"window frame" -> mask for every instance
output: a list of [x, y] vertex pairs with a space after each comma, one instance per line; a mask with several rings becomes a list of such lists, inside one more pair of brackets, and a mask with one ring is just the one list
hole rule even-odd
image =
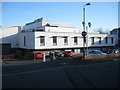
[[111, 37], [111, 44], [114, 44], [114, 37]]
[[57, 36], [53, 36], [53, 46], [57, 46]]
[[108, 44], [108, 37], [105, 37], [105, 44]]
[[98, 37], [99, 41], [99, 44], [101, 44], [101, 37]]
[[24, 46], [26, 46], [26, 36], [24, 36]]
[[45, 46], [45, 36], [40, 36], [40, 46]]
[[74, 37], [74, 45], [78, 45], [78, 37]]
[[68, 37], [66, 35], [64, 38], [64, 45], [68, 45]]
[[93, 45], [95, 42], [95, 37], [91, 37], [91, 44]]

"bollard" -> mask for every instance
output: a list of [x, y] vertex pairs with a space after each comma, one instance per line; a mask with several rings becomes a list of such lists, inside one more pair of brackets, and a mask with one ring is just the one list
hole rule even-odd
[[46, 62], [45, 52], [44, 54], [43, 52], [43, 62]]
[[53, 60], [55, 60], [56, 59], [55, 52], [53, 54]]

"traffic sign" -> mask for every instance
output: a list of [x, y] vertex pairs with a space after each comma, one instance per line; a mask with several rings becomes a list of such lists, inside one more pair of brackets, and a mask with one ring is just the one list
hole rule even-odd
[[82, 34], [82, 35], [84, 38], [87, 34], [87, 32], [83, 31]]

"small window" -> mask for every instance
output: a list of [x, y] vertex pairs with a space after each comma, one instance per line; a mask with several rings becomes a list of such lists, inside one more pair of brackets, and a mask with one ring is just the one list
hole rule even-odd
[[108, 44], [108, 37], [105, 37], [105, 44]]
[[26, 46], [26, 37], [24, 35], [24, 46]]
[[64, 45], [68, 45], [68, 37], [64, 37]]
[[53, 46], [56, 46], [57, 44], [57, 37], [55, 36], [53, 36]]
[[45, 36], [40, 36], [40, 46], [45, 46]]
[[74, 37], [74, 45], [78, 45], [78, 38], [76, 37]]
[[99, 41], [99, 44], [101, 44], [101, 37], [98, 37]]
[[114, 38], [112, 36], [111, 38], [111, 44], [115, 43], [114, 42]]
[[91, 37], [91, 44], [94, 44], [94, 37]]

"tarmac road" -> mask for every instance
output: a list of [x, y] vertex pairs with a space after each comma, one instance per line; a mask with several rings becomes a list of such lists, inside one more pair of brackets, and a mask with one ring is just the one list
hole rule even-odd
[[74, 61], [69, 61], [65, 60], [67, 61], [55, 61], [51, 62], [41, 63], [38, 62], [33, 64], [17, 65], [9, 66], [11, 65], [6, 66], [8, 65], [3, 66], [2, 87], [3, 89], [6, 88], [118, 88], [119, 86], [119, 66], [120, 62], [118, 61], [101, 62], [101, 63], [92, 62]]

